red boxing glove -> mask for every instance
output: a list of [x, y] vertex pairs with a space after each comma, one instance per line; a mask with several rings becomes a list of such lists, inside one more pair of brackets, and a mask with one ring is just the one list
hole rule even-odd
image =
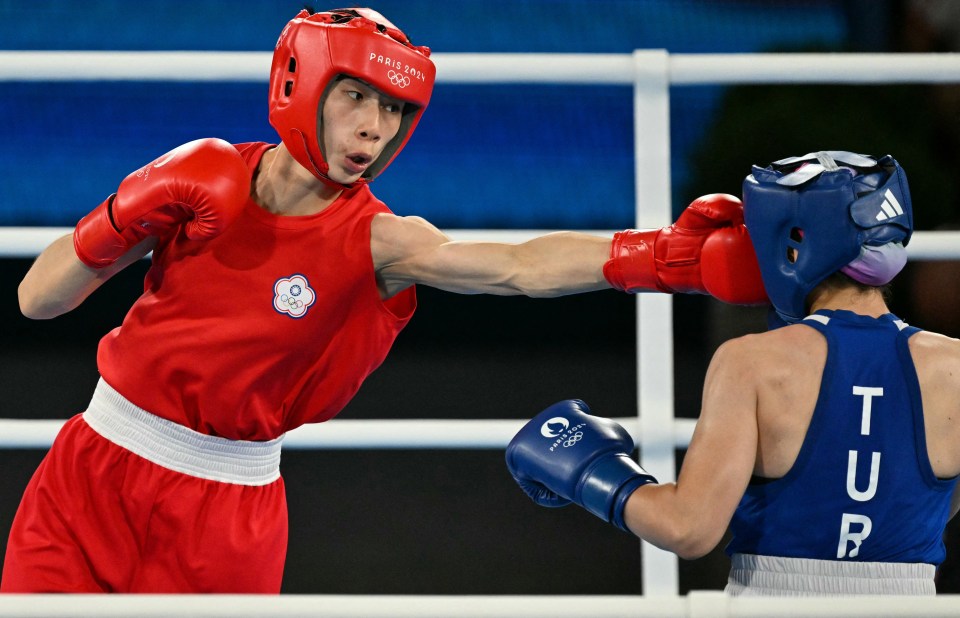
[[93, 268], [103, 268], [113, 263], [147, 236], [163, 236], [183, 226], [185, 235], [192, 240], [204, 240], [218, 235], [239, 216], [249, 195], [251, 174], [243, 158], [233, 146], [223, 140], [206, 138], [184, 144], [126, 177], [115, 193], [77, 223], [73, 238], [76, 254], [83, 263]]
[[626, 292], [657, 291], [668, 293], [694, 293], [709, 294], [724, 302], [745, 305], [768, 303], [754, 251], [743, 221], [742, 204], [737, 197], [726, 194], [711, 194], [695, 199], [673, 225], [659, 230], [625, 230], [614, 235], [610, 260], [605, 263], [603, 271], [608, 282], [615, 288]]

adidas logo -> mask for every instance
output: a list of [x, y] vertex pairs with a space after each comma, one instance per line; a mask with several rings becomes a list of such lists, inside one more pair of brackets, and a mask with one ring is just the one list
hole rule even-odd
[[877, 221], [883, 221], [896, 216], [904, 214], [904, 212], [900, 204], [890, 189], [887, 189], [884, 195], [884, 200], [881, 206], [881, 210], [877, 213], [876, 218]]

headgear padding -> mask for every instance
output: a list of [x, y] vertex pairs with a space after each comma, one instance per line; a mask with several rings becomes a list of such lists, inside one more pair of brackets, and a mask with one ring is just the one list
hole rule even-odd
[[369, 9], [335, 9], [314, 14], [302, 10], [282, 31], [274, 51], [269, 86], [269, 120], [295, 160], [324, 182], [333, 183], [328, 177], [329, 166], [323, 153], [320, 109], [328, 88], [337, 76], [344, 75], [361, 80], [385, 94], [405, 103], [400, 129], [378, 158], [365, 172], [360, 182], [367, 182], [383, 171], [407, 142], [429, 102], [435, 78], [435, 66], [429, 58], [430, 48], [413, 46], [408, 37], [380, 14]]
[[[906, 176], [899, 164], [889, 155], [879, 159], [842, 151], [826, 151], [777, 161], [764, 168], [753, 166], [752, 173], [743, 183], [744, 219], [757, 256], [765, 288], [776, 311], [787, 323], [796, 322], [806, 317], [806, 296], [823, 280], [859, 258], [863, 247], [879, 247], [894, 243], [907, 246], [913, 230], [912, 206]], [[896, 261], [905, 256], [897, 254], [895, 247], [883, 251]], [[888, 273], [890, 280], [897, 272]]]

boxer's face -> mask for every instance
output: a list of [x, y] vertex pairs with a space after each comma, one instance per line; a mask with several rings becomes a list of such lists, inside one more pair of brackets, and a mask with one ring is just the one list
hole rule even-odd
[[344, 184], [355, 182], [379, 156], [387, 145], [399, 133], [404, 103], [387, 96], [359, 80], [344, 78], [336, 83], [325, 99], [322, 112], [323, 150], [329, 169], [328, 175], [332, 180]]

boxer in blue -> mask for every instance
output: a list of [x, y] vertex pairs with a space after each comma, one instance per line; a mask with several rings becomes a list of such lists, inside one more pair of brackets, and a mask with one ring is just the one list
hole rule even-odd
[[935, 567], [944, 560], [943, 528], [957, 510], [954, 492], [960, 468], [960, 425], [954, 420], [960, 409], [960, 341], [910, 326], [889, 312], [884, 288], [903, 267], [913, 226], [912, 207], [905, 172], [892, 157], [875, 158], [834, 150], [786, 159], [758, 168], [744, 181], [744, 215], [774, 314], [771, 331], [732, 340], [718, 348], [706, 376], [701, 415], [676, 483], [660, 484], [632, 460], [633, 443], [626, 431], [611, 420], [592, 416], [583, 401], [561, 401], [531, 420], [507, 446], [507, 466], [520, 485], [537, 503], [548, 507], [577, 503], [603, 519], [684, 558], [698, 558], [714, 548], [729, 527], [733, 537], [726, 550], [733, 561], [726, 592], [735, 595], [935, 594]]

